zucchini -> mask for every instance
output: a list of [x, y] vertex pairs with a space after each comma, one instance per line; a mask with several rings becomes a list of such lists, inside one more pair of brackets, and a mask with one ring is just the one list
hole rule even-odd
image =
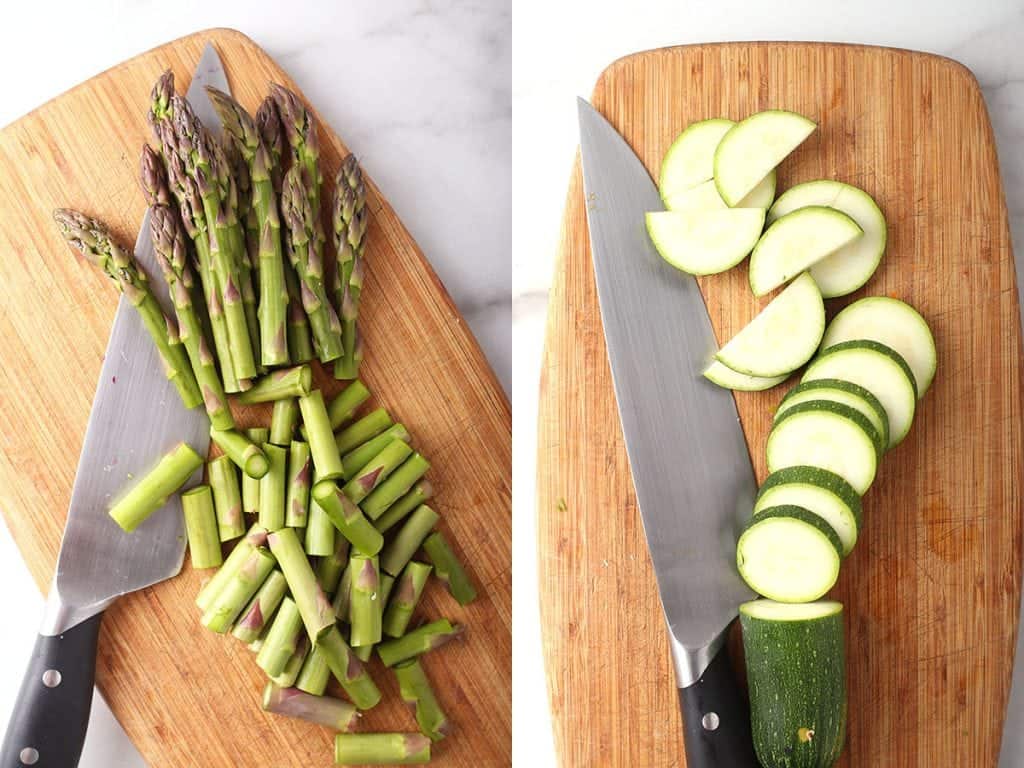
[[867, 339], [882, 343], [902, 356], [912, 371], [919, 399], [928, 390], [935, 376], [937, 361], [935, 341], [930, 328], [922, 316], [910, 305], [897, 299], [879, 296], [861, 299], [844, 308], [830, 323], [823, 340], [822, 348], [826, 349], [844, 341]]
[[837, 210], [822, 206], [809, 206], [799, 209], [777, 219], [771, 224], [753, 249], [749, 266], [749, 282], [755, 296], [763, 296], [862, 236], [863, 230], [852, 218]]
[[771, 110], [757, 113], [731, 127], [718, 144], [714, 154], [714, 178], [720, 195], [727, 205], [735, 206], [744, 198], [800, 144], [812, 133], [816, 126], [814, 122], [798, 114], [781, 110]]
[[871, 392], [884, 407], [888, 420], [890, 449], [901, 442], [909, 432], [915, 413], [917, 397], [915, 381], [912, 371], [902, 356], [884, 344], [868, 340], [857, 340], [839, 343], [824, 350], [806, 369], [802, 381], [810, 381], [820, 379], [839, 379], [858, 384]]
[[763, 768], [832, 768], [839, 758], [845, 744], [848, 703], [847, 698], [842, 604], [834, 601], [822, 601], [804, 604], [787, 604], [761, 599], [742, 604], [739, 609], [750, 698], [752, 734], [757, 757]]
[[812, 277], [804, 272], [763, 309], [760, 313], [717, 353], [716, 358], [735, 371], [758, 377], [772, 377], [790, 373], [808, 361], [819, 346], [825, 327], [825, 311], [821, 294]]
[[850, 484], [858, 494], [863, 495], [873, 482], [880, 457], [874, 427], [860, 412], [846, 405], [825, 400], [807, 402], [791, 407], [774, 424], [767, 439], [766, 456], [769, 473], [795, 466], [814, 466], [838, 474]]
[[[706, 210], [717, 210], [729, 208], [719, 194], [712, 178], [694, 187], [673, 193], [663, 198], [666, 209], [673, 211]], [[776, 186], [776, 177], [774, 172], [767, 177], [734, 208], [758, 208], [765, 210], [772, 204]]]
[[863, 229], [863, 236], [812, 266], [810, 271], [825, 298], [834, 298], [852, 293], [867, 283], [877, 269], [886, 247], [887, 231], [886, 221], [880, 209], [870, 195], [856, 187], [833, 180], [819, 180], [800, 184], [789, 189], [774, 203], [768, 213], [767, 221], [769, 225], [775, 220], [795, 210], [809, 206], [824, 206], [838, 210], [851, 217]]
[[765, 212], [760, 209], [737, 209], [710, 211], [670, 211], [648, 212], [646, 216], [647, 229], [653, 243], [662, 257], [676, 268], [693, 275], [708, 275], [726, 271], [744, 259], [757, 242], [763, 227]]
[[834, 379], [819, 379], [802, 383], [790, 390], [781, 402], [776, 412], [776, 421], [789, 407], [812, 400], [830, 400], [842, 403], [858, 410], [873, 424], [879, 434], [879, 450], [881, 454], [888, 448], [889, 432], [888, 417], [880, 401], [867, 389], [851, 382]]
[[833, 586], [839, 575], [842, 546], [836, 532], [819, 516], [801, 507], [786, 505], [766, 509], [749, 521], [740, 536], [737, 546], [737, 567], [744, 580], [756, 593], [780, 602], [801, 603], [817, 600]]
[[755, 377], [734, 371], [717, 360], [712, 362], [702, 374], [710, 381], [724, 388], [742, 391], [762, 391], [778, 385], [788, 378], [789, 374], [768, 378]]
[[794, 505], [802, 507], [816, 514], [827, 522], [835, 531], [841, 541], [844, 557], [849, 555], [855, 545], [862, 522], [862, 507], [860, 499], [856, 492], [842, 477], [821, 468], [809, 466], [792, 466], [772, 473], [761, 487], [754, 505], [753, 514], [757, 515], [765, 509], [782, 505]]

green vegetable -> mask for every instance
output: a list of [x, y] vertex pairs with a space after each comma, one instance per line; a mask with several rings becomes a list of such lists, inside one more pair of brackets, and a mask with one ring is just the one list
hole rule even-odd
[[298, 416], [298, 404], [294, 398], [286, 398], [274, 401], [271, 421], [269, 442], [287, 448], [292, 441]]
[[380, 572], [377, 557], [354, 554], [350, 558], [349, 568], [352, 572], [351, 583], [350, 615], [351, 626], [350, 645], [354, 647], [372, 645], [380, 641], [382, 616], [381, 602], [379, 593], [380, 587]]
[[420, 453], [414, 453], [405, 461], [371, 492], [361, 503], [361, 507], [366, 515], [372, 520], [377, 519], [409, 491], [412, 487], [430, 469], [430, 464]]
[[237, 538], [243, 535], [246, 529], [243, 517], [241, 496], [236, 466], [227, 455], [216, 458], [207, 463], [207, 471], [215, 505], [219, 539], [222, 542]]
[[337, 627], [333, 623], [326, 634], [317, 641], [317, 645], [321, 650], [333, 674], [356, 706], [361, 710], [371, 709], [380, 701], [381, 695], [379, 690], [360, 660], [355, 656], [352, 650], [344, 641]]
[[296, 718], [327, 727], [335, 731], [343, 732], [349, 730], [356, 722], [358, 715], [358, 709], [348, 702], [341, 699], [319, 695], [311, 695], [297, 688], [283, 688], [271, 682], [265, 687], [262, 700], [262, 710], [271, 713]]
[[191, 447], [184, 443], [180, 443], [167, 454], [110, 508], [109, 514], [125, 532], [132, 532], [154, 512], [162, 507], [173, 493], [183, 486], [204, 461]]
[[349, 380], [356, 379], [362, 355], [361, 341], [357, 326], [357, 320], [364, 278], [364, 251], [367, 222], [367, 210], [365, 206], [366, 190], [362, 178], [362, 173], [354, 155], [350, 154], [343, 160], [335, 181], [335, 200], [332, 219], [337, 260], [334, 288], [336, 304], [340, 311], [342, 324], [343, 355], [335, 362], [334, 373], [337, 379]]
[[337, 486], [333, 481], [327, 480], [315, 483], [313, 490], [313, 498], [330, 519], [334, 526], [352, 545], [358, 552], [370, 556], [378, 554], [383, 546], [383, 537], [365, 517], [357, 505], [350, 500]]
[[889, 445], [889, 428], [887, 414], [880, 401], [867, 389], [851, 382], [834, 379], [816, 379], [799, 384], [788, 392], [776, 410], [775, 419], [778, 420], [785, 411], [796, 405], [814, 400], [830, 400], [846, 405], [859, 411], [870, 421], [878, 435], [878, 451], [883, 454]]
[[436, 531], [423, 542], [423, 548], [434, 567], [434, 572], [438, 579], [445, 583], [449, 591], [460, 605], [467, 605], [478, 596], [469, 576], [441, 532]]
[[240, 615], [232, 631], [232, 635], [248, 645], [261, 637], [281, 603], [287, 591], [287, 583], [282, 573], [278, 570], [272, 571]]
[[316, 642], [335, 625], [335, 614], [318, 582], [293, 528], [283, 528], [268, 535], [268, 543], [271, 550], [277, 558], [310, 638]]
[[211, 490], [208, 485], [200, 485], [181, 494], [181, 499], [193, 569], [204, 569], [222, 565], [222, 556]]
[[440, 647], [460, 635], [464, 629], [461, 625], [452, 625], [448, 619], [442, 619], [422, 626], [405, 634], [400, 638], [390, 640], [380, 643], [377, 647], [378, 655], [385, 666], [391, 667], [403, 661], [413, 658]]
[[394, 424], [386, 409], [380, 408], [375, 410], [338, 432], [335, 438], [336, 446], [339, 454], [344, 455], [385, 431]]
[[[243, 472], [241, 478], [241, 486], [243, 511], [247, 515], [257, 515], [259, 511], [259, 490], [260, 482], [259, 478], [253, 478]], [[245, 430], [245, 435], [254, 445], [261, 445], [269, 441], [269, 430], [265, 428], [250, 428]]]
[[275, 566], [275, 557], [263, 547], [252, 549], [205, 611], [201, 620], [203, 626], [217, 633], [226, 633], [267, 578]]
[[407, 494], [397, 501], [375, 521], [374, 525], [381, 533], [385, 533], [423, 503], [431, 499], [434, 494], [434, 489], [429, 480], [424, 479], [415, 485]]
[[403, 424], [394, 424], [385, 431], [350, 451], [342, 456], [342, 462], [345, 472], [343, 479], [349, 480], [394, 440], [400, 440], [404, 442], [409, 442], [410, 436]]
[[210, 433], [211, 438], [238, 467], [248, 476], [258, 479], [263, 477], [268, 471], [270, 466], [266, 456], [263, 451], [243, 434], [236, 430], [218, 430], [211, 428]]
[[357, 504], [361, 502], [412, 454], [412, 448], [402, 440], [394, 440], [382, 450], [356, 473], [345, 485], [342, 490], [349, 499]]
[[328, 405], [328, 413], [332, 429], [336, 430], [352, 419], [357, 408], [369, 399], [371, 393], [363, 382], [357, 379], [350, 382]]
[[433, 567], [416, 561], [410, 561], [396, 583], [383, 617], [383, 632], [390, 637], [399, 638], [405, 634], [413, 613], [421, 597]]
[[299, 641], [303, 636], [303, 624], [297, 606], [291, 598], [285, 597], [279, 607], [262, 646], [257, 655], [256, 664], [272, 678], [280, 675], [299, 646]]
[[284, 527], [285, 523], [286, 478], [288, 450], [279, 446], [266, 443], [262, 447], [270, 465], [269, 471], [260, 479], [260, 504], [258, 521], [260, 525], [272, 532]]
[[311, 391], [312, 383], [312, 371], [308, 365], [299, 365], [292, 368], [276, 370], [261, 378], [248, 390], [237, 397], [241, 404], [251, 404], [276, 401], [282, 399], [304, 396]]
[[305, 528], [308, 521], [309, 499], [311, 483], [312, 469], [309, 446], [305, 443], [300, 441], [292, 441], [290, 445], [288, 464], [288, 482], [287, 497], [285, 505], [285, 523], [288, 527], [299, 528]]
[[216, 597], [253, 550], [264, 545], [267, 539], [267, 530], [257, 525], [252, 526], [247, 532], [245, 537], [238, 542], [221, 567], [200, 591], [196, 599], [197, 606], [205, 612], [212, 604]]
[[339, 733], [335, 738], [335, 764], [340, 765], [402, 765], [425, 764], [430, 761], [430, 739], [420, 734], [386, 733]]
[[410, 659], [394, 666], [394, 672], [400, 687], [400, 694], [403, 700], [414, 712], [420, 731], [434, 742], [443, 739], [450, 731], [450, 724], [436, 697], [427, 677], [418, 659]]
[[317, 477], [322, 480], [331, 480], [341, 477], [344, 473], [339, 451], [336, 445], [326, 407], [320, 390], [312, 390], [310, 393], [299, 398], [298, 402]]
[[440, 517], [433, 509], [425, 505], [421, 505], [411, 514], [398, 533], [385, 547], [381, 556], [381, 565], [384, 571], [394, 576], [400, 574], [434, 528]]

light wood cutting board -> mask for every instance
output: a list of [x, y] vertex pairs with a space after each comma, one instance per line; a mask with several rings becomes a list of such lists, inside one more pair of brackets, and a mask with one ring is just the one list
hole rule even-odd
[[[938, 377], [922, 403], [909, 438], [887, 456], [865, 501], [865, 529], [832, 594], [846, 605], [850, 715], [848, 748], [840, 765], [870, 768], [996, 765], [1017, 630], [1021, 553], [1022, 432], [1021, 349], [1014, 269], [993, 137], [977, 82], [964, 67], [947, 59], [899, 50], [820, 44], [755, 43], [694, 46], [644, 52], [615, 62], [598, 79], [592, 102], [626, 138], [655, 178], [670, 141], [691, 121], [717, 116], [739, 119], [769, 107], [796, 110], [821, 126], [779, 169], [779, 190], [816, 178], [836, 178], [862, 187], [877, 199], [889, 222], [889, 245], [881, 269], [861, 293], [829, 303], [831, 312], [860, 295], [887, 294], [917, 306], [935, 330], [939, 360]], [[539, 547], [544, 645], [558, 751], [564, 766], [681, 766], [685, 764], [675, 685], [663, 621], [621, 436], [594, 283], [579, 165], [571, 178], [549, 311], [539, 427]], [[745, 266], [700, 282], [719, 341], [728, 340], [766, 303], [751, 298]], [[787, 385], [764, 393], [737, 393], [739, 412], [759, 480], [765, 478], [764, 443], [774, 410]]]
[[[151, 140], [145, 117], [152, 84], [164, 69], [173, 67], [182, 93], [206, 43], [213, 42], [223, 60], [235, 97], [254, 111], [271, 80], [296, 86], [268, 55], [241, 33], [221, 29], [194, 34], [139, 56], [75, 88], [0, 131], [0, 485], [0, 507], [37, 584], [45, 591], [53, 573], [78, 457], [117, 298], [114, 286], [64, 245], [49, 216], [52, 208], [69, 205], [108, 221], [126, 244], [133, 244], [145, 205], [135, 179], [141, 143]], [[508, 766], [511, 758], [511, 423], [509, 403], [471, 334], [425, 258], [377, 188], [369, 185], [368, 278], [360, 320], [368, 352], [361, 376], [375, 394], [374, 403], [386, 406], [408, 426], [417, 449], [430, 459], [437, 506], [481, 589], [478, 601], [461, 609], [436, 582], [425, 595], [420, 615], [449, 617], [469, 626], [464, 640], [426, 657], [424, 664], [457, 731], [434, 749], [438, 766]], [[98, 687], [150, 766], [177, 768], [286, 768], [333, 764], [332, 734], [328, 730], [260, 712], [259, 703], [264, 677], [241, 642], [202, 630], [193, 602], [202, 578], [186, 564], [181, 576], [116, 602], [103, 620], [97, 673]], [[386, 700], [362, 719], [363, 730], [415, 730], [415, 723], [398, 698], [392, 675], [375, 662], [372, 671]], [[325, 179], [332, 179], [347, 148], [321, 121]], [[268, 423], [269, 409], [236, 410], [241, 424]], [[318, 381], [329, 395], [341, 388], [322, 374]], [[42, 617], [21, 616], [17, 622], [33, 624]]]

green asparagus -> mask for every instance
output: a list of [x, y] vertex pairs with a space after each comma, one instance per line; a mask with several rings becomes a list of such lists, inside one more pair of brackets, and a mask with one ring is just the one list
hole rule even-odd
[[421, 732], [435, 742], [441, 740], [450, 733], [450, 722], [441, 707], [418, 659], [410, 659], [394, 666], [394, 672], [400, 687], [400, 694], [404, 702], [412, 708]]
[[295, 684], [296, 688], [306, 693], [316, 696], [324, 695], [331, 673], [326, 658], [319, 647], [314, 646], [305, 659]]
[[431, 754], [431, 742], [429, 738], [418, 733], [413, 734], [393, 733], [339, 733], [335, 738], [335, 764], [340, 765], [408, 765], [429, 763]]
[[312, 381], [312, 373], [309, 365], [300, 365], [292, 368], [273, 371], [259, 380], [248, 390], [239, 396], [238, 401], [246, 405], [302, 396], [307, 394], [311, 391]]
[[246, 644], [252, 643], [259, 638], [279, 607], [287, 592], [287, 583], [280, 570], [272, 571], [240, 615], [232, 631], [232, 635]]
[[357, 707], [361, 710], [370, 709], [380, 702], [381, 695], [379, 690], [362, 663], [354, 654], [352, 650], [344, 641], [337, 627], [333, 623], [328, 631], [317, 642], [332, 673]]
[[318, 584], [314, 573], [293, 528], [283, 528], [268, 535], [268, 543], [279, 562], [310, 638], [316, 643], [335, 623], [335, 614], [325, 594]]
[[226, 633], [231, 626], [268, 577], [275, 565], [275, 558], [267, 549], [260, 547], [252, 550], [216, 596], [210, 606], [205, 611], [201, 620], [203, 626], [217, 633]]
[[423, 548], [434, 567], [435, 574], [447, 587], [449, 591], [460, 605], [466, 605], [473, 601], [477, 595], [476, 590], [468, 574], [441, 532], [437, 531], [427, 537], [423, 544]]
[[264, 452], [247, 437], [242, 433], [236, 430], [218, 430], [211, 428], [210, 437], [224, 452], [246, 475], [258, 479], [263, 477], [269, 469], [270, 465]]
[[258, 520], [260, 525], [272, 532], [284, 527], [286, 515], [285, 507], [286, 501], [287, 461], [288, 449], [275, 445], [266, 443], [261, 447], [269, 462], [269, 471], [260, 479], [260, 503]]
[[132, 532], [153, 513], [164, 505], [173, 493], [183, 486], [202, 464], [202, 459], [188, 444], [180, 443], [167, 454], [110, 508], [109, 514], [125, 532]]
[[350, 567], [347, 563], [342, 573], [332, 601], [332, 608], [336, 616], [337, 620], [348, 623], [351, 617], [350, 612], [352, 572]]
[[[259, 490], [260, 482], [259, 478], [253, 478], [243, 472], [241, 478], [243, 510], [246, 515], [257, 515], [259, 511]], [[250, 428], [245, 430], [245, 435], [254, 445], [261, 445], [269, 441], [269, 430], [265, 428]]]
[[224, 455], [211, 460], [207, 466], [209, 483], [213, 493], [220, 541], [224, 542], [242, 536], [246, 531], [243, 515], [240, 490], [236, 466], [228, 456]]
[[385, 431], [342, 456], [342, 463], [346, 473], [343, 479], [350, 480], [393, 440], [400, 440], [407, 443], [412, 438], [403, 424], [394, 424]]
[[382, 613], [379, 600], [380, 574], [377, 558], [353, 554], [348, 567], [352, 569], [351, 598], [350, 606], [351, 626], [350, 645], [354, 647], [377, 644], [381, 638], [381, 625]]
[[356, 473], [345, 485], [342, 490], [349, 499], [358, 504], [362, 501], [412, 454], [412, 448], [402, 440], [395, 439], [390, 443]]
[[358, 719], [358, 709], [348, 702], [341, 699], [319, 695], [312, 695], [297, 688], [283, 688], [273, 683], [268, 683], [263, 694], [262, 705], [263, 711], [300, 719], [327, 727], [338, 732], [348, 731]]
[[234, 574], [254, 549], [265, 545], [268, 533], [265, 529], [257, 525], [252, 525], [244, 537], [238, 542], [221, 567], [200, 591], [196, 599], [197, 606], [204, 611], [212, 605], [218, 594], [231, 579]]
[[222, 563], [222, 555], [211, 491], [208, 485], [200, 485], [181, 494], [181, 498], [192, 565], [196, 569], [219, 567]]
[[318, 478], [322, 480], [330, 480], [341, 477], [344, 472], [339, 452], [336, 447], [325, 404], [320, 390], [313, 390], [308, 394], [300, 397], [298, 401], [307, 438]]
[[274, 401], [271, 421], [269, 442], [279, 446], [288, 447], [292, 441], [298, 416], [298, 403], [293, 397]]
[[289, 688], [295, 684], [312, 646], [307, 636], [303, 632], [299, 639], [296, 649], [286, 663], [281, 673], [270, 678], [272, 683], [283, 688]]
[[337, 433], [335, 440], [338, 452], [343, 455], [351, 451], [382, 433], [394, 424], [386, 409], [378, 408]]
[[348, 564], [350, 545], [346, 538], [338, 536], [336, 540], [335, 549], [331, 555], [319, 558], [315, 570], [318, 582], [326, 594], [333, 595], [337, 589], [343, 572]]
[[365, 514], [372, 520], [376, 520], [411, 489], [414, 484], [430, 469], [430, 464], [420, 453], [414, 453], [405, 461], [382, 482], [360, 503]]
[[383, 632], [390, 637], [399, 638], [405, 634], [414, 611], [421, 597], [433, 567], [416, 561], [410, 561], [404, 569], [393, 590], [391, 598], [386, 607], [383, 619]]
[[387, 573], [397, 576], [405, 567], [430, 533], [440, 518], [438, 514], [427, 505], [421, 505], [409, 517], [398, 533], [389, 543], [381, 555], [381, 566]]
[[416, 657], [439, 647], [459, 636], [465, 629], [460, 625], [453, 625], [446, 619], [441, 619], [408, 632], [400, 638], [393, 639], [380, 643], [377, 647], [378, 655], [385, 666], [391, 667], [405, 660]]
[[355, 156], [350, 154], [344, 160], [336, 177], [333, 224], [337, 261], [334, 286], [335, 300], [341, 314], [343, 354], [335, 363], [334, 372], [336, 378], [345, 380], [357, 378], [362, 353], [357, 343], [358, 335], [357, 320], [364, 278], [364, 249], [367, 224], [366, 191], [362, 178], [362, 173]]
[[424, 502], [430, 500], [434, 494], [434, 489], [429, 480], [424, 479], [415, 485], [407, 494], [397, 501], [375, 521], [374, 525], [381, 533], [385, 533], [402, 520]]
[[336, 430], [352, 419], [357, 408], [369, 399], [371, 393], [364, 383], [358, 379], [353, 381], [332, 400], [328, 406], [328, 413], [332, 430]]
[[295, 602], [290, 597], [285, 597], [279, 606], [268, 633], [257, 656], [256, 663], [271, 678], [281, 674], [290, 659], [298, 647], [300, 638], [304, 636], [302, 620]]
[[370, 556], [378, 554], [383, 545], [383, 537], [364, 516], [358, 506], [344, 495], [333, 481], [325, 480], [314, 484], [313, 497], [330, 519], [336, 529], [347, 539], [358, 552]]
[[289, 450], [287, 497], [285, 507], [285, 525], [294, 528], [306, 528], [308, 520], [309, 500], [311, 484], [312, 468], [309, 446], [303, 441], [291, 441]]

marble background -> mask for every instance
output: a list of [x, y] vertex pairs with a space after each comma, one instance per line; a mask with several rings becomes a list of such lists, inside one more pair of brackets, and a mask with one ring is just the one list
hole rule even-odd
[[[5, 3], [0, 18], [0, 126], [7, 123], [85, 79], [149, 48], [201, 29], [219, 26], [238, 28], [267, 50], [290, 74], [361, 161], [419, 243], [475, 333], [507, 392], [511, 386], [511, 86], [511, 16], [506, 3], [414, 0], [322, 2], [315, 0], [198, 2], [178, 0], [172, 6], [150, 0]], [[4, 583], [5, 616], [18, 618], [0, 634], [0, 655], [9, 662], [0, 666], [0, 725], [8, 719], [41, 615], [42, 601], [5, 527], [0, 526], [0, 579]], [[82, 768], [139, 768], [144, 764], [102, 702], [96, 700]]]
[[[773, 3], [738, 0], [640, 0], [633, 2], [523, 0], [516, 6], [513, 108], [515, 117], [514, 236], [514, 452], [516, 639], [514, 654], [517, 687], [514, 706], [517, 741], [530, 766], [551, 766], [550, 725], [544, 698], [536, 580], [535, 469], [537, 397], [547, 298], [566, 187], [578, 141], [575, 96], [588, 96], [600, 71], [617, 58], [643, 49], [680, 44], [737, 40], [808, 40], [867, 43], [924, 50], [956, 58], [972, 69], [981, 83], [996, 135], [1019, 270], [1024, 251], [1024, 60], [1019, 53], [1024, 39], [1024, 3], [1008, 0], [789, 0]], [[1000, 768], [1022, 768], [1024, 760], [1024, 671], [1018, 668]], [[522, 734], [529, 734], [530, 746], [522, 745]]]

